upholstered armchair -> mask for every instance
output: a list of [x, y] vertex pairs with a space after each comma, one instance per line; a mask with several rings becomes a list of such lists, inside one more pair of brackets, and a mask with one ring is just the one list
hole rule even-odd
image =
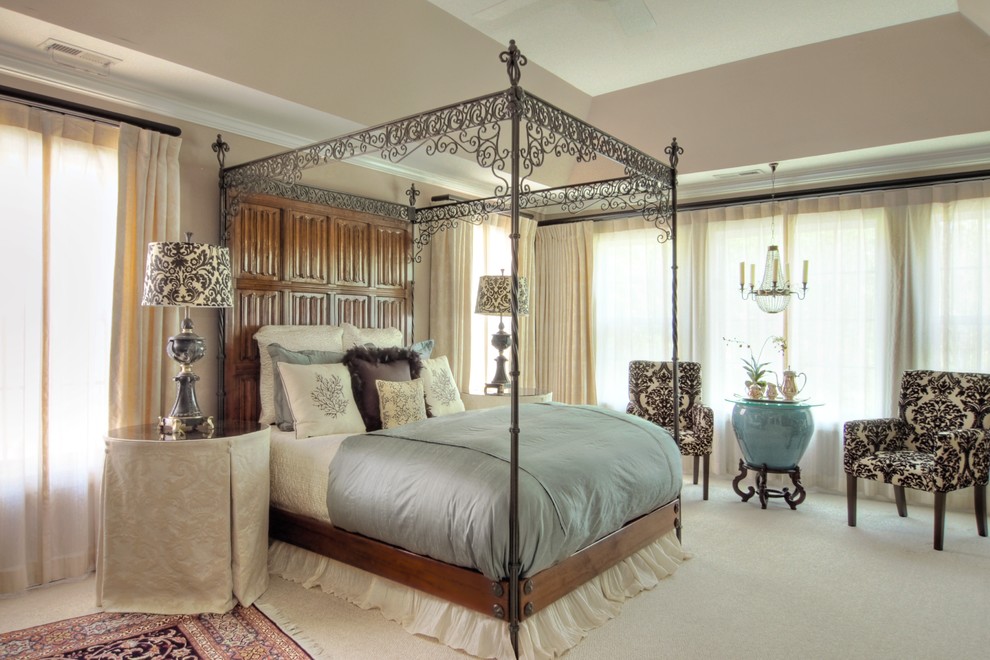
[[987, 536], [986, 490], [990, 463], [990, 374], [918, 370], [904, 372], [901, 383], [898, 418], [850, 421], [844, 424], [844, 468], [847, 474], [848, 526], [856, 526], [856, 505], [857, 479], [871, 479], [893, 484], [898, 515], [905, 517], [907, 512], [904, 487], [934, 493], [934, 549], [943, 550], [945, 502], [947, 492], [973, 486], [978, 535]]
[[[679, 443], [681, 455], [694, 456], [693, 483], [698, 484], [699, 460], [703, 462], [703, 499], [708, 501], [709, 487], [709, 462], [713, 447], [714, 425], [713, 409], [701, 403], [702, 380], [700, 362], [678, 361], [679, 406]], [[626, 412], [648, 420], [664, 428], [673, 434], [674, 412], [672, 362], [632, 361], [629, 365], [629, 401]]]

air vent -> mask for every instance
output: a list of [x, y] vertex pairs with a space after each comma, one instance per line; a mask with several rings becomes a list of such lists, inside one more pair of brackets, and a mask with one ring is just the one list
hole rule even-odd
[[112, 66], [121, 62], [122, 60], [107, 55], [83, 48], [54, 39], [49, 39], [39, 46], [48, 53], [53, 61], [57, 64], [97, 75], [107, 76]]
[[761, 169], [749, 169], [751, 170], [746, 170], [731, 172], [718, 173], [711, 175], [716, 179], [731, 179], [743, 177], [747, 177], [761, 175], [766, 175]]

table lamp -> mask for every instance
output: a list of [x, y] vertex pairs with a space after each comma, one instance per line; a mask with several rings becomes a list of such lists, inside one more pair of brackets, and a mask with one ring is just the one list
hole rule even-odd
[[151, 306], [184, 307], [184, 314], [179, 333], [169, 338], [166, 347], [166, 353], [180, 365], [179, 373], [172, 379], [177, 383], [176, 400], [169, 416], [159, 419], [160, 433], [182, 439], [187, 432], [203, 426], [200, 430], [210, 435], [214, 428], [213, 416], [204, 416], [196, 399], [195, 382], [199, 379], [190, 366], [204, 356], [206, 348], [204, 339], [194, 333], [188, 307], [203, 307], [224, 308], [232, 306], [232, 288], [229, 252], [226, 248], [191, 242], [192, 233], [186, 233], [186, 242], [154, 242], [149, 244], [147, 258], [142, 305]]
[[[475, 313], [490, 316], [499, 316], [498, 331], [492, 334], [491, 345], [499, 351], [495, 360], [497, 367], [492, 381], [486, 384], [485, 390], [495, 389], [498, 394], [503, 394], [510, 383], [505, 370], [506, 357], [502, 353], [511, 346], [511, 335], [505, 331], [502, 317], [511, 313], [511, 277], [503, 275], [498, 276], [482, 276], [479, 280]], [[519, 277], [517, 299], [519, 317], [528, 315], [529, 297], [527, 278]]]

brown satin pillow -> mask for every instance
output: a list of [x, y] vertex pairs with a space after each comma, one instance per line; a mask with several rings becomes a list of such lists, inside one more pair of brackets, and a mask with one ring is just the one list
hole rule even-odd
[[376, 384], [378, 380], [393, 381], [408, 381], [418, 378], [423, 365], [417, 352], [407, 348], [370, 348], [362, 346], [349, 349], [346, 353], [343, 361], [351, 373], [353, 392], [366, 427], [367, 431], [380, 430], [382, 426], [378, 390]]

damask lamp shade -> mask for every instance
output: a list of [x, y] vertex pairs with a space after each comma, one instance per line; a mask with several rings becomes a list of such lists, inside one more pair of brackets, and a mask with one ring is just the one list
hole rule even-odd
[[205, 341], [193, 331], [193, 324], [189, 314], [189, 307], [227, 308], [232, 306], [232, 284], [229, 252], [226, 248], [191, 242], [191, 233], [185, 242], [162, 242], [150, 243], [148, 248], [142, 305], [151, 306], [183, 307], [185, 311], [179, 333], [169, 338], [166, 347], [166, 353], [180, 365], [180, 371], [173, 379], [177, 384], [176, 399], [170, 415], [159, 419], [159, 426], [163, 434], [170, 434], [177, 438], [183, 438], [186, 432], [203, 425], [208, 433], [214, 428], [213, 418], [202, 414], [196, 398], [195, 383], [199, 379], [190, 366], [205, 355]]
[[[501, 317], [511, 314], [511, 296], [512, 278], [503, 274], [499, 276], [482, 276], [479, 280], [475, 313], [484, 315], [500, 317], [498, 331], [492, 335], [491, 345], [499, 351], [495, 361], [497, 366], [495, 375], [490, 383], [486, 384], [486, 392], [490, 387], [502, 395], [510, 382], [505, 371], [506, 358], [502, 353], [511, 346], [511, 335], [504, 330], [504, 324]], [[529, 295], [527, 278], [519, 276], [517, 296], [518, 316], [526, 316], [529, 312]]]

